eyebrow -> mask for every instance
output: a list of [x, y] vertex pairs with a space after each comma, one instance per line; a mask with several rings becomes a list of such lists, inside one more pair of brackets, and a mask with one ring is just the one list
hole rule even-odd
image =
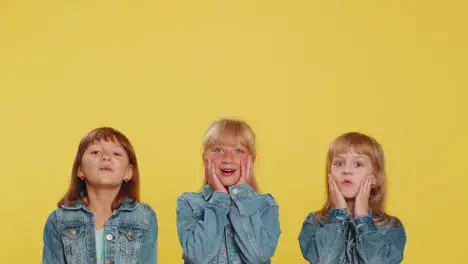
[[[354, 155], [350, 158], [353, 159], [357, 159], [362, 158], [366, 159], [368, 157], [365, 155], [357, 154], [355, 155]], [[334, 156], [333, 159], [338, 158], [342, 159], [346, 159], [346, 158], [340, 155], [336, 155], [338, 156]]]

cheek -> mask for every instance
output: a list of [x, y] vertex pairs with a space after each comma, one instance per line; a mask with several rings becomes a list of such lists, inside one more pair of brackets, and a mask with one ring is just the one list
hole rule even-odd
[[93, 168], [96, 162], [91, 158], [84, 158], [82, 161], [82, 162], [81, 166], [83, 170], [88, 170]]
[[217, 164], [219, 162], [220, 158], [220, 156], [215, 154], [211, 155], [210, 155], [206, 157], [206, 159], [211, 161], [212, 163]]
[[244, 163], [248, 162], [247, 161], [247, 156], [245, 155], [241, 155], [243, 156], [236, 156], [234, 159], [235, 163], [239, 164]]
[[339, 167], [332, 167], [330, 171], [330, 172], [335, 179], [339, 178], [339, 177], [341, 174], [342, 169]]

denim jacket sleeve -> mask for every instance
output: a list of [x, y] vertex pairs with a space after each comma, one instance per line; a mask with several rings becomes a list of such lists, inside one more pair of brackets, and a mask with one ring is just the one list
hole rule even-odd
[[351, 219], [351, 215], [347, 209], [331, 209], [331, 210], [326, 221], [317, 223], [314, 217], [314, 213], [309, 214], [309, 215], [304, 222], [299, 237], [299, 243], [303, 256], [309, 263], [318, 264], [334, 264], [339, 262], [340, 253], [346, 250], [345, 244], [346, 242], [346, 234], [349, 228], [349, 222]]
[[208, 201], [207, 206], [203, 208], [203, 219], [198, 219], [188, 200], [190, 194], [184, 194], [178, 198], [177, 205], [177, 225], [179, 240], [183, 249], [183, 259], [190, 263], [211, 263], [217, 254], [222, 243], [222, 239], [230, 206], [230, 198], [228, 194], [221, 192], [214, 192]]
[[372, 263], [393, 264], [400, 263], [403, 259], [403, 253], [406, 242], [406, 236], [404, 228], [401, 223], [395, 224], [396, 219], [392, 219], [392, 220], [384, 232], [379, 231], [373, 220], [370, 216], [360, 216], [354, 220], [357, 230], [357, 238], [356, 247], [360, 263], [364, 263], [368, 264]]
[[229, 216], [235, 232], [234, 239], [240, 250], [240, 256], [244, 263], [255, 264], [266, 263], [270, 263], [270, 258], [274, 255], [280, 235], [279, 211], [278, 206], [274, 199], [271, 195], [266, 195], [260, 196], [253, 190], [251, 186], [245, 184], [230, 186], [230, 193], [235, 205], [231, 210]]
[[46, 222], [43, 235], [43, 249], [42, 264], [66, 264], [66, 260], [62, 243], [61, 236], [57, 228], [57, 215], [55, 211], [51, 214], [50, 214]]
[[148, 205], [147, 207], [149, 211], [148, 229], [142, 238], [140, 252], [141, 252], [139, 256], [138, 263], [151, 264], [157, 264], [157, 259], [158, 253], [157, 255], [158, 233], [158, 224], [156, 214]]

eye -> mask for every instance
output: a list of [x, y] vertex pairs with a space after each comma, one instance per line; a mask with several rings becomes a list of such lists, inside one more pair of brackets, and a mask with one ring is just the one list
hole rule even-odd
[[240, 154], [238, 155], [243, 154], [246, 152], [244, 150], [240, 149], [235, 149], [234, 152], [236, 154]]
[[122, 154], [118, 152], [113, 152], [113, 155], [116, 156], [122, 156]]
[[361, 167], [365, 165], [361, 162], [355, 162], [355, 166], [357, 167]]
[[98, 155], [100, 152], [98, 150], [94, 150], [90, 152], [92, 156], [93, 155]]
[[343, 162], [341, 161], [335, 161], [333, 164], [333, 165], [338, 167], [343, 165]]
[[214, 148], [212, 151], [215, 153], [223, 153], [223, 150], [220, 148]]

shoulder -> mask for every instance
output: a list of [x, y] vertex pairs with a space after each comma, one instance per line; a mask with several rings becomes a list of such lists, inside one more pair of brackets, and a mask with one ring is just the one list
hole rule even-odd
[[273, 195], [269, 193], [263, 194], [256, 193], [257, 199], [261, 201], [262, 201], [265, 206], [278, 206], [278, 204], [276, 200]]
[[385, 230], [392, 229], [400, 229], [404, 230], [404, 228], [403, 224], [399, 218], [395, 216], [385, 214], [383, 217], [378, 218], [374, 218], [374, 221], [378, 227]]
[[135, 208], [131, 211], [129, 211], [133, 214], [138, 215], [142, 215], [146, 217], [143, 217], [150, 220], [152, 219], [156, 219], [156, 213], [152, 207], [148, 204], [143, 202], [135, 202], [132, 206]]
[[59, 228], [70, 225], [78, 225], [83, 224], [87, 221], [85, 216], [85, 212], [77, 208], [69, 206], [63, 206], [57, 208], [51, 213], [50, 213], [48, 217], [47, 222], [52, 224]]
[[310, 212], [306, 217], [304, 221], [304, 224], [314, 225], [323, 226], [324, 224], [325, 219], [322, 216], [320, 212]]
[[185, 202], [189, 203], [194, 202], [199, 202], [204, 201], [204, 198], [202, 192], [184, 192], [177, 198], [178, 202]]
[[402, 222], [398, 217], [394, 216], [387, 215], [387, 218], [386, 223], [384, 226], [388, 229], [399, 229], [404, 230], [404, 227]]
[[59, 208], [57, 208], [49, 214], [46, 220], [45, 227], [47, 228], [45, 229], [52, 228], [56, 229], [58, 224], [58, 213], [57, 211], [61, 209]]
[[135, 209], [138, 210], [146, 212], [150, 214], [156, 215], [155, 211], [153, 209], [149, 204], [142, 202], [136, 202], [135, 205]]

